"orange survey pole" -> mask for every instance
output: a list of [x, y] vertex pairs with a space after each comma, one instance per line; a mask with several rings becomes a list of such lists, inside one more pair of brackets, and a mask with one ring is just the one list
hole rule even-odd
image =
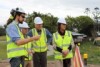
[[79, 47], [77, 45], [75, 49], [75, 54], [73, 59], [73, 63], [74, 67], [84, 67], [84, 66], [80, 52]]

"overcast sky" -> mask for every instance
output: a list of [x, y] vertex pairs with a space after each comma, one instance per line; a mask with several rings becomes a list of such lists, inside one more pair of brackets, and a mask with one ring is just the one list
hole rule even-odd
[[82, 15], [86, 15], [84, 14], [85, 8], [89, 7], [87, 8], [90, 8], [92, 11], [94, 8], [95, 7], [99, 7], [100, 9], [100, 0], [0, 0], [0, 25], [4, 25], [5, 24], [7, 19], [9, 18], [10, 14], [10, 10], [13, 8], [20, 7], [24, 9], [26, 13], [33, 13], [31, 12], [35, 11], [43, 13], [50, 13], [55, 16], [58, 17], [65, 17], [69, 15], [70, 16], [76, 17], [77, 16]]

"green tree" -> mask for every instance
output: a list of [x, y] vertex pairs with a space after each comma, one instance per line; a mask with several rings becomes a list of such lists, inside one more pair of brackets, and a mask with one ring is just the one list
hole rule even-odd
[[77, 27], [77, 23], [76, 18], [68, 16], [67, 15], [66, 22], [68, 22], [68, 29], [70, 30], [74, 30], [72, 29]]
[[83, 16], [73, 17], [68, 16], [66, 19], [68, 21], [68, 25], [69, 29], [73, 31], [74, 28], [77, 28], [78, 30], [78, 32], [83, 33], [89, 36], [91, 36], [91, 30], [93, 30], [93, 26], [94, 22], [91, 18], [87, 16]]
[[26, 19], [26, 23], [27, 21], [31, 29], [32, 28], [34, 27], [34, 18], [38, 16], [41, 17], [44, 23], [44, 27], [46, 28], [52, 33], [56, 31], [56, 27], [57, 23], [56, 24], [57, 20], [57, 17], [55, 17], [49, 13], [48, 14], [44, 14], [36, 12], [31, 13], [33, 14], [28, 14], [27, 18]]
[[0, 36], [6, 35], [5, 34], [5, 28], [2, 26], [0, 26]]
[[90, 10], [90, 8], [86, 8], [84, 13], [88, 16], [89, 16]]

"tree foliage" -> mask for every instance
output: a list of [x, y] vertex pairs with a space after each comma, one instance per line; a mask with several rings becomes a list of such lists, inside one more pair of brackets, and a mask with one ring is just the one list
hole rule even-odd
[[[68, 16], [67, 15], [66, 20], [68, 24], [67, 26], [69, 30], [73, 31], [73, 28], [77, 28], [78, 30], [78, 32], [83, 33], [89, 35], [91, 35], [91, 31], [93, 28], [94, 21], [89, 17], [88, 16], [84, 16], [72, 17]], [[57, 28], [56, 29], [57, 25], [57, 17], [55, 17], [49, 13], [47, 14], [45, 14], [34, 12], [32, 14], [28, 14], [28, 18], [27, 16], [26, 20], [31, 28], [35, 27], [34, 26], [34, 18], [38, 16], [41, 17], [44, 23], [44, 27], [48, 29], [49, 31], [53, 33], [54, 32], [55, 32]], [[88, 33], [87, 31], [88, 29]]]
[[83, 33], [88, 35], [91, 36], [91, 30], [93, 30], [93, 26], [94, 22], [90, 17], [86, 16], [80, 16], [73, 18], [75, 17], [69, 17], [68, 15], [67, 19], [70, 29], [73, 30], [73, 28], [77, 28], [80, 33]]
[[0, 26], [0, 36], [6, 35], [5, 34], [5, 28], [2, 26]]
[[55, 17], [49, 13], [47, 14], [43, 14], [35, 12], [31, 13], [33, 14], [28, 14], [28, 18], [27, 16], [26, 20], [28, 23], [31, 29], [32, 28], [34, 27], [34, 18], [38, 16], [41, 17], [44, 23], [44, 27], [48, 29], [49, 29], [49, 31], [53, 33], [54, 32], [56, 31], [57, 19], [57, 17]]

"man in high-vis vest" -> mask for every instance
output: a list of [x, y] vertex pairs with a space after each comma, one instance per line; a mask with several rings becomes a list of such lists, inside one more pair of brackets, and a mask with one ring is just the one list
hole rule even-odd
[[73, 43], [74, 45], [72, 35], [70, 31], [66, 30], [66, 24], [67, 24], [65, 19], [63, 18], [59, 18], [57, 22], [58, 24], [58, 28], [57, 33], [56, 31], [53, 35], [54, 52], [55, 58], [55, 59], [59, 61], [61, 61], [61, 65], [60, 63], [61, 67], [70, 67], [71, 65], [71, 59], [73, 56], [72, 50], [73, 46], [72, 47]]
[[7, 56], [10, 60], [11, 67], [24, 67], [24, 56], [27, 55], [27, 51], [25, 49], [24, 45], [25, 45], [29, 42], [37, 40], [41, 37], [39, 36], [35, 36], [28, 38], [24, 38], [23, 34], [21, 32], [18, 24], [20, 23], [24, 23], [23, 22], [25, 18], [25, 14], [24, 10], [20, 8], [16, 8], [14, 12], [13, 18], [14, 17], [13, 21], [7, 26], [6, 31], [7, 45]]
[[47, 44], [51, 42], [52, 38], [52, 35], [47, 29], [43, 28], [43, 22], [41, 18], [39, 17], [35, 17], [34, 21], [35, 25], [35, 28], [34, 28], [28, 32], [28, 35], [32, 37], [32, 36], [39, 35], [40, 35], [40, 39], [36, 41], [33, 42], [33, 49], [35, 53], [33, 55], [33, 63], [34, 67], [47, 67], [47, 51], [48, 47]]
[[[26, 56], [24, 64], [24, 67], [33, 67], [32, 63], [33, 65], [32, 60], [32, 51], [33, 53], [32, 48], [32, 42], [27, 43], [26, 45], [24, 45], [26, 50], [28, 53]], [[29, 27], [27, 23], [25, 22], [21, 23], [23, 24], [19, 24], [20, 29], [22, 33], [24, 36], [24, 38], [28, 38], [27, 34], [29, 30]]]

